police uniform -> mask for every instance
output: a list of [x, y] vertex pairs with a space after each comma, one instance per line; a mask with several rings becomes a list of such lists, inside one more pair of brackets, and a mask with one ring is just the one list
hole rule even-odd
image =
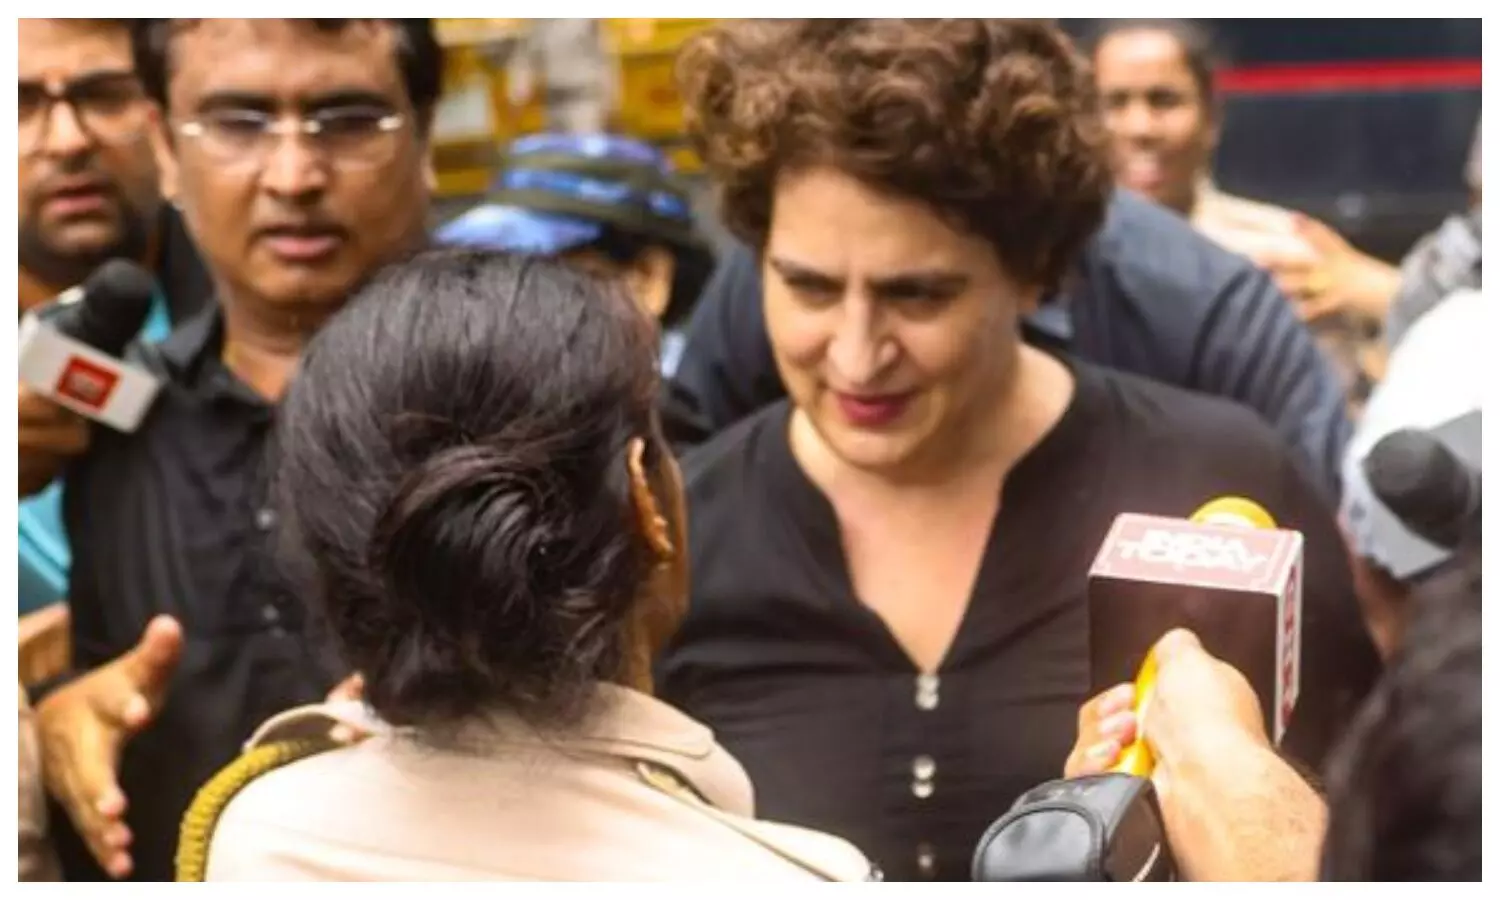
[[[743, 769], [714, 739], [709, 729], [648, 695], [602, 684], [600, 712], [575, 731], [542, 733], [505, 712], [465, 724], [441, 740], [422, 739], [372, 718], [355, 704], [323, 704], [297, 709], [272, 719], [249, 741], [247, 755], [204, 788], [185, 819], [178, 859], [180, 880], [595, 880], [861, 881], [877, 877], [864, 855], [840, 838], [753, 819], [753, 789]], [[326, 737], [339, 724], [363, 734], [356, 742], [339, 747]]]

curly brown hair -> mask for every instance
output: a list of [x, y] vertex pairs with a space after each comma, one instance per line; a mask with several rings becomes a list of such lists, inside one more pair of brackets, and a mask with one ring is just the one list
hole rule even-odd
[[684, 46], [677, 64], [689, 135], [718, 187], [721, 211], [732, 233], [763, 250], [770, 223], [774, 185], [781, 171], [812, 166], [833, 166], [876, 188], [925, 202], [961, 229], [987, 239], [1012, 277], [1030, 285], [1055, 286], [1102, 219], [1111, 185], [1095, 88], [1088, 64], [1058, 27], [1041, 20], [973, 19], [937, 20], [860, 19], [852, 20], [741, 20], [724, 22], [696, 34]]

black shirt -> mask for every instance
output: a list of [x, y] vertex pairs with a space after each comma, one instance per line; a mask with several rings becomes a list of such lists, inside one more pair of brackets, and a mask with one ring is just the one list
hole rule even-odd
[[164, 204], [158, 218], [158, 238], [161, 248], [154, 274], [165, 295], [170, 320], [174, 327], [182, 324], [213, 303], [212, 281], [179, 215], [171, 205]]
[[[1339, 375], [1270, 277], [1247, 259], [1217, 245], [1176, 214], [1126, 190], [1115, 191], [1103, 226], [1084, 248], [1063, 290], [1026, 323], [1028, 340], [1039, 345], [1061, 347], [1086, 360], [1181, 387], [1238, 401], [1259, 412], [1307, 467], [1313, 481], [1330, 499], [1339, 496], [1342, 454], [1352, 432]], [[689, 410], [699, 417], [706, 437], [785, 395], [766, 335], [758, 260], [744, 245], [730, 245], [694, 311], [677, 371], [678, 403], [666, 412]]]
[[[127, 821], [133, 832], [134, 878], [170, 881], [180, 819], [197, 789], [237, 755], [254, 728], [272, 715], [293, 706], [322, 699], [335, 681], [336, 670], [315, 657], [299, 605], [280, 585], [268, 555], [268, 535], [276, 517], [266, 503], [265, 458], [274, 411], [221, 364], [222, 316], [212, 303], [157, 347], [139, 350], [144, 364], [167, 380], [147, 418], [133, 435], [96, 427], [90, 452], [67, 472], [63, 514], [74, 553], [69, 602], [75, 671], [86, 671], [132, 648], [154, 614], [178, 616], [186, 632], [185, 651], [156, 722], [126, 745], [119, 780], [128, 800]], [[61, 848], [70, 878], [100, 877], [76, 836], [69, 835]]]
[[1306, 540], [1302, 694], [1285, 747], [1315, 765], [1377, 675], [1379, 663], [1362, 623], [1336, 524], [1277, 436], [1251, 412], [1236, 405], [1072, 362], [1077, 379], [1075, 397], [1058, 423], [1009, 475], [967, 612], [936, 678], [920, 675], [879, 617], [853, 595], [833, 508], [797, 465], [788, 443], [789, 406], [779, 402], [734, 427], [685, 458], [693, 598], [683, 626], [659, 665], [662, 697], [710, 726], [753, 778], [759, 816], [829, 831], [854, 842], [892, 879], [966, 879], [980, 832], [1024, 791], [1059, 775], [1075, 735], [1077, 710], [1090, 691], [1086, 573], [1115, 515], [1125, 511], [1184, 517], [1212, 497], [1235, 493], [1258, 499], [1284, 527], [1303, 531]]

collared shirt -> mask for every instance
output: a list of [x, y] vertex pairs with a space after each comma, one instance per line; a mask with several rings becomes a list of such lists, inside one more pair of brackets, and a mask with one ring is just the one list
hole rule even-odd
[[1212, 497], [1234, 495], [1256, 498], [1282, 525], [1305, 535], [1301, 695], [1283, 746], [1292, 757], [1316, 766], [1377, 676], [1380, 665], [1355, 601], [1343, 544], [1332, 516], [1276, 435], [1250, 412], [1226, 402], [1075, 362], [1076, 393], [1059, 423], [1009, 473], [970, 598], [950, 648], [936, 671], [919, 671], [885, 625], [856, 595], [843, 551], [840, 523], [828, 497], [807, 478], [788, 446], [789, 405], [775, 403], [690, 453], [682, 462], [688, 502], [691, 602], [686, 618], [658, 666], [661, 697], [709, 726], [753, 778], [760, 816], [842, 835], [856, 844], [892, 880], [967, 880], [978, 838], [1023, 792], [1059, 776], [1075, 736], [1077, 711], [1092, 689], [1088, 571], [1117, 513], [1130, 512], [1181, 517]]
[[766, 881], [867, 880], [872, 869], [860, 851], [836, 837], [754, 820], [753, 789], [743, 769], [701, 724], [644, 694], [612, 685], [600, 685], [596, 712], [577, 727], [542, 731], [503, 711], [475, 718], [440, 740], [325, 704], [281, 715], [257, 733], [257, 743], [340, 721], [372, 735], [356, 745], [306, 758], [258, 777], [233, 797], [218, 819], [209, 846], [207, 880], [367, 880]]
[[[129, 800], [127, 821], [134, 835], [135, 878], [170, 881], [180, 818], [197, 788], [237, 754], [257, 724], [279, 711], [321, 699], [335, 682], [335, 669], [318, 656], [304, 630], [302, 605], [279, 584], [267, 542], [276, 514], [267, 504], [265, 461], [274, 409], [231, 374], [221, 361], [222, 315], [215, 303], [176, 330], [162, 345], [137, 349], [141, 363], [165, 379], [163, 388], [139, 430], [131, 435], [96, 427], [90, 452], [66, 473], [64, 514], [74, 554], [70, 603], [74, 669], [83, 671], [109, 661], [133, 647], [154, 614], [176, 615], [186, 631], [186, 645], [163, 708], [154, 723], [125, 746], [119, 781]], [[73, 841], [64, 842], [64, 864], [70, 874], [92, 870]]]
[[[1027, 331], [1029, 339], [1063, 347], [1083, 359], [1178, 386], [1235, 400], [1259, 412], [1298, 454], [1313, 479], [1331, 499], [1337, 497], [1342, 451], [1352, 432], [1338, 376], [1266, 272], [1194, 231], [1180, 216], [1127, 191], [1116, 190], [1102, 228], [1087, 245], [1060, 295], [1050, 299], [1052, 321], [1032, 320]], [[715, 433], [785, 395], [766, 334], [758, 267], [753, 253], [742, 245], [730, 245], [690, 320], [687, 342], [674, 377], [682, 405], [701, 417], [707, 433]]]
[[[19, 582], [18, 593], [20, 613], [25, 614], [67, 597], [71, 553], [62, 518], [62, 483], [60, 478], [19, 504]], [[157, 292], [139, 340], [154, 343], [163, 340], [170, 332], [174, 323], [180, 323], [198, 311], [210, 298], [209, 279], [179, 217], [167, 206], [160, 219], [161, 251], [156, 272]]]

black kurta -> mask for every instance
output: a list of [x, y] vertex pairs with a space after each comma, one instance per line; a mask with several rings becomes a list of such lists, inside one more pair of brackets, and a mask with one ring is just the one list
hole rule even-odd
[[1302, 694], [1286, 746], [1294, 756], [1315, 766], [1378, 673], [1379, 661], [1362, 623], [1335, 521], [1280, 439], [1247, 408], [1068, 360], [1078, 379], [1075, 398], [1054, 428], [1010, 474], [967, 611], [939, 672], [921, 676], [879, 617], [854, 597], [833, 509], [792, 457], [786, 433], [791, 409], [780, 402], [725, 432], [686, 459], [692, 570], [692, 609], [658, 671], [663, 697], [714, 728], [719, 739], [746, 767], [756, 787], [757, 815], [838, 833], [870, 855], [890, 879], [967, 879], [974, 846], [983, 829], [1028, 788], [1059, 775], [1075, 735], [1077, 709], [1090, 691], [1087, 571], [1115, 515], [1125, 511], [1184, 517], [1212, 497], [1235, 493], [1261, 501], [1283, 527], [1301, 530], [1306, 537]]

